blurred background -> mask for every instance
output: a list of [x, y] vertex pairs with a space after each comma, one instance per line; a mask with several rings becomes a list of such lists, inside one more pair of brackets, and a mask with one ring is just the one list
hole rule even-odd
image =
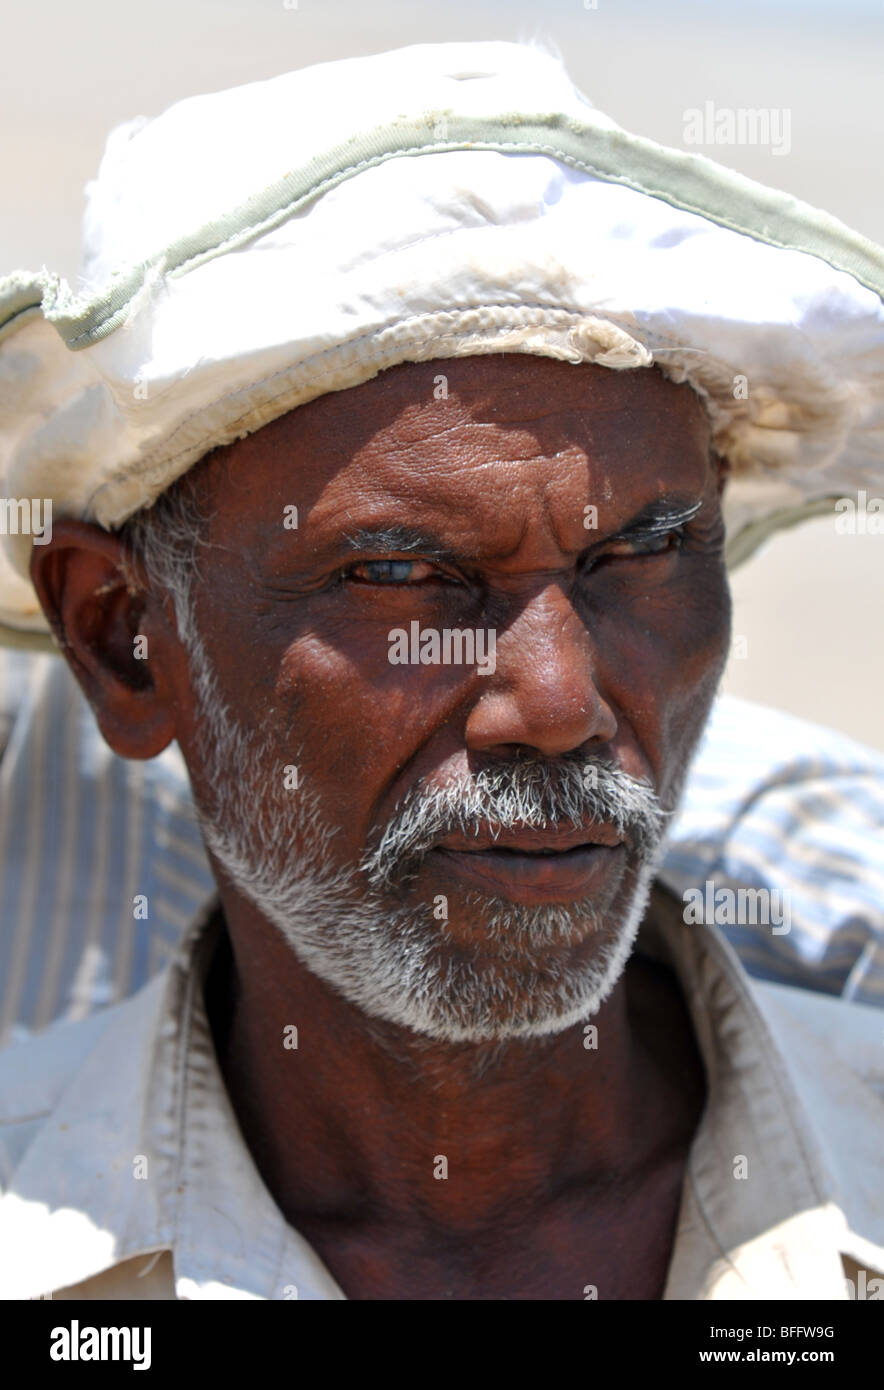
[[[706, 106], [774, 110], [788, 121], [788, 141], [698, 148], [700, 153], [825, 209], [878, 243], [884, 243], [884, 183], [880, 171], [884, 135], [884, 3], [880, 0], [764, 0], [735, 4], [637, 0], [446, 0], [445, 5], [401, 0], [155, 0], [147, 7], [106, 0], [43, 0], [39, 6], [6, 7], [0, 71], [0, 142], [5, 194], [0, 212], [0, 271], [45, 266], [76, 284], [84, 185], [96, 172], [109, 128], [135, 115], [154, 115], [183, 97], [271, 77], [291, 68], [423, 42], [475, 39], [546, 39], [559, 49], [582, 92], [624, 127], [665, 144], [684, 147], [685, 111]], [[820, 519], [778, 537], [734, 576], [734, 649], [724, 689], [845, 731], [877, 748], [884, 748], [884, 535], [838, 535], [831, 519]]]

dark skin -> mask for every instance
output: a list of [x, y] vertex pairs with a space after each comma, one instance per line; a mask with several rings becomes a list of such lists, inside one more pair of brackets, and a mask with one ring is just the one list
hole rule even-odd
[[[698, 398], [652, 369], [621, 372], [517, 354], [397, 366], [360, 387], [322, 397], [200, 462], [193, 478], [213, 514], [197, 604], [198, 625], [233, 714], [273, 738], [282, 768], [303, 743], [300, 772], [320, 794], [336, 858], [351, 865], [417, 778], [436, 780], [529, 750], [553, 757], [574, 749], [611, 758], [671, 805], [724, 668], [730, 619], [719, 502], [723, 479]], [[663, 966], [635, 955], [596, 1017], [598, 1049], [585, 1049], [583, 1028], [495, 1045], [434, 1041], [363, 1013], [305, 969], [276, 931], [217, 868], [225, 930], [206, 993], [221, 1066], [240, 1124], [266, 1185], [290, 1224], [307, 1237], [349, 1298], [583, 1299], [588, 1285], [606, 1299], [660, 1299], [670, 1261], [687, 1156], [705, 1101], [705, 1079], [689, 1017], [674, 976]], [[63, 520], [32, 561], [36, 588], [111, 747], [123, 756], [147, 758], [178, 739], [197, 791], [201, 780], [189, 673], [167, 596], [128, 589], [120, 574], [120, 539], [91, 526]], [[497, 669], [390, 665], [385, 634], [417, 617], [424, 627], [495, 627]], [[448, 894], [455, 941], [476, 944], [489, 972], [496, 962], [450, 860], [430, 854], [415, 883], [399, 890], [417, 902]], [[446, 554], [347, 547], [345, 533], [378, 525], [420, 527]], [[629, 525], [660, 498], [702, 505], [680, 532], [652, 545]], [[365, 563], [392, 558], [414, 561], [405, 583]], [[558, 950], [579, 961], [599, 948], [591, 932]], [[148, 636], [149, 662], [131, 656], [136, 632]], [[296, 533], [281, 525], [286, 504], [300, 508]], [[298, 1025], [298, 1051], [282, 1048], [285, 1025]], [[439, 1155], [447, 1157], [448, 1179], [433, 1177]], [[448, 398], [433, 393], [440, 372], [448, 378]], [[599, 508], [596, 529], [584, 526], [588, 505]]]

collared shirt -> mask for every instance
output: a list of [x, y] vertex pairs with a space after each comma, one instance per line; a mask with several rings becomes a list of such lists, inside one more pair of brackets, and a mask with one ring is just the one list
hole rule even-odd
[[[0, 656], [0, 1042], [16, 1043], [58, 1019], [77, 1020], [132, 995], [167, 963], [193, 916], [216, 891], [192, 807], [187, 773], [176, 745], [149, 762], [121, 760], [109, 750], [66, 663], [54, 656], [6, 650]], [[717, 700], [668, 837], [661, 877], [677, 896], [699, 888], [753, 889], [789, 900], [788, 931], [775, 930], [762, 920], [718, 924], [751, 975], [884, 1007], [884, 756], [832, 731], [746, 701], [726, 697]]]
[[[204, 998], [204, 984], [219, 930], [218, 918], [205, 913], [188, 933], [173, 963], [129, 1001], [0, 1052], [0, 1292], [5, 1297], [342, 1299], [345, 1295], [314, 1250], [288, 1225], [265, 1187], [239, 1129], [217, 1061]], [[884, 1206], [879, 1178], [884, 1129], [884, 1054], [880, 1011], [800, 990], [752, 982], [717, 927], [684, 923], [681, 904], [658, 887], [636, 949], [671, 966], [686, 1000], [707, 1078], [707, 1103], [690, 1150], [664, 1299], [846, 1299], [851, 1279], [858, 1298], [884, 1294]]]

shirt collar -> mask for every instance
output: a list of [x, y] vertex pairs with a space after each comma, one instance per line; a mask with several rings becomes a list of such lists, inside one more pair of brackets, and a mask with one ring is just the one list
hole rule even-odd
[[840, 1253], [854, 1249], [810, 1116], [806, 1113], [752, 983], [731, 947], [713, 926], [684, 924], [681, 907], [668, 894], [656, 893], [655, 912], [640, 934], [639, 949], [666, 961], [675, 972], [688, 1007], [707, 1077], [707, 1103], [688, 1158], [679, 1220], [664, 1298], [746, 1299], [844, 1299], [846, 1282]]
[[[218, 1064], [204, 999], [204, 983], [219, 931], [215, 899], [198, 917], [169, 967], [138, 995], [109, 1012], [105, 1030], [26, 1153], [0, 1206], [0, 1244], [12, 1239], [17, 1250], [14, 1297], [33, 1297], [78, 1283], [132, 1257], [170, 1249], [173, 1257], [176, 1293], [181, 1298], [341, 1299], [345, 1296], [315, 1251], [287, 1224], [264, 1184], [241, 1134]], [[845, 1298], [842, 1255], [856, 1248], [810, 1123], [747, 976], [733, 952], [713, 927], [686, 926], [664, 893], [654, 893], [658, 910], [639, 932], [638, 950], [664, 961], [675, 971], [690, 1013], [707, 1077], [707, 1103], [690, 1153], [664, 1298]]]

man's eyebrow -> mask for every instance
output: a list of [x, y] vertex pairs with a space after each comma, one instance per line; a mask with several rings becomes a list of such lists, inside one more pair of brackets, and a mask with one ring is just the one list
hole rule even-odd
[[440, 562], [454, 563], [464, 559], [432, 533], [409, 525], [400, 524], [395, 526], [362, 527], [343, 533], [342, 540], [345, 545], [356, 551], [393, 552], [415, 552]]
[[643, 507], [613, 534], [617, 537], [639, 533], [650, 534], [674, 529], [690, 521], [702, 507], [704, 500], [682, 496], [664, 496]]
[[[464, 560], [464, 555], [454, 550], [432, 532], [405, 524], [360, 527], [343, 533], [341, 539], [344, 545], [357, 552], [392, 553], [416, 553], [441, 563], [456, 564]], [[665, 495], [642, 507], [639, 511], [612, 534], [616, 537], [637, 534], [651, 534], [670, 530], [686, 523], [700, 510], [703, 501], [683, 495]]]

